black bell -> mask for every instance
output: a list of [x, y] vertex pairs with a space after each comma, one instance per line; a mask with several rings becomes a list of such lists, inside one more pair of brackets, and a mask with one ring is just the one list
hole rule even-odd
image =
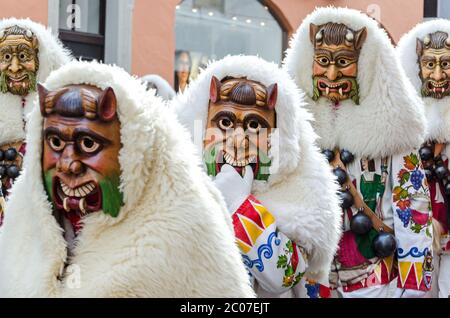
[[19, 176], [19, 172], [20, 172], [19, 168], [15, 165], [10, 165], [12, 166], [7, 167], [7, 171], [6, 172], [8, 177], [14, 179]]
[[6, 167], [4, 165], [0, 165], [0, 177], [4, 177], [6, 174]]
[[430, 147], [426, 146], [420, 148], [419, 153], [421, 160], [426, 161], [427, 161], [433, 158], [433, 153]]
[[344, 184], [347, 179], [347, 175], [346, 171], [339, 167], [336, 167], [333, 171], [334, 175], [337, 177], [337, 181], [338, 181], [340, 185]]
[[425, 175], [427, 179], [428, 180], [432, 180], [434, 175], [433, 170], [428, 169], [424, 169]]
[[341, 150], [340, 155], [341, 161], [346, 165], [350, 163], [354, 160], [354, 156], [353, 155], [350, 151], [346, 150]]
[[347, 190], [345, 191], [339, 191], [339, 195], [341, 200], [341, 208], [346, 209], [350, 208], [353, 205], [354, 201], [352, 194]]
[[14, 148], [9, 148], [4, 154], [5, 160], [10, 161], [12, 161], [16, 159], [17, 153], [16, 149]]
[[376, 255], [380, 258], [384, 258], [393, 255], [397, 248], [397, 245], [395, 237], [391, 234], [385, 232], [381, 232], [374, 238], [373, 245], [373, 249]]
[[322, 151], [322, 152], [325, 156], [328, 161], [328, 162], [332, 162], [334, 159], [335, 155], [333, 151], [329, 149], [326, 149]]
[[439, 166], [435, 168], [434, 171], [435, 174], [438, 179], [442, 179], [446, 177], [447, 177], [448, 173], [448, 169], [446, 167], [442, 166]]
[[4, 159], [4, 151], [0, 150], [0, 161], [3, 161]]
[[350, 222], [350, 228], [352, 232], [359, 235], [363, 235], [368, 233], [371, 229], [373, 225], [371, 220], [363, 211], [359, 211], [358, 213], [353, 216]]
[[450, 181], [446, 183], [445, 186], [445, 194], [448, 196], [450, 196]]

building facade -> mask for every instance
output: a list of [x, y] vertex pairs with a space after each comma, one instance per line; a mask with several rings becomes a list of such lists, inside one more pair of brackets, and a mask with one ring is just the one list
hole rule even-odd
[[20, 18], [27, 17], [49, 26], [73, 52], [75, 56], [87, 59], [96, 59], [122, 66], [131, 73], [140, 76], [147, 74], [159, 74], [178, 89], [183, 72], [188, 72], [188, 78], [193, 79], [209, 59], [217, 59], [229, 54], [257, 54], [268, 60], [278, 63], [282, 60], [289, 38], [300, 24], [304, 17], [318, 6], [334, 5], [354, 8], [365, 12], [382, 23], [396, 42], [407, 31], [423, 19], [434, 17], [450, 17], [450, 1], [440, 0], [289, 0], [107, 0], [21, 0], [20, 2], [11, 0], [0, 0], [0, 18], [13, 16]]

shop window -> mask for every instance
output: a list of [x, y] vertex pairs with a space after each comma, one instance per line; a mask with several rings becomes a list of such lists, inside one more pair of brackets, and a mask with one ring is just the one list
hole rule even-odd
[[437, 12], [438, 0], [424, 0], [424, 17], [427, 18], [437, 17]]
[[66, 46], [71, 49], [74, 56], [78, 58], [80, 57], [85, 60], [104, 60], [105, 34], [106, 0], [60, 0], [59, 5], [59, 37]]
[[205, 67], [208, 61], [219, 59], [227, 55], [243, 54], [250, 55], [258, 55], [266, 60], [281, 63], [283, 52], [287, 44], [287, 35], [263, 1], [253, 0], [183, 0], [176, 8], [176, 22], [175, 87], [175, 91], [184, 90], [185, 84], [191, 80], [196, 78], [200, 69]]
[[425, 19], [432, 18], [441, 18], [450, 19], [450, 1], [446, 0], [424, 0], [424, 17]]

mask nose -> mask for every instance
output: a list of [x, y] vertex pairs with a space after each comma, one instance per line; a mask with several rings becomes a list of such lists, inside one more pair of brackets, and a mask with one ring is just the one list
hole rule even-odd
[[8, 68], [9, 71], [13, 73], [16, 73], [22, 69], [22, 68], [16, 56], [13, 56], [10, 66]]
[[331, 64], [327, 69], [326, 74], [325, 74], [328, 80], [333, 81], [342, 77], [342, 74], [336, 66], [337, 65]]
[[56, 167], [57, 171], [70, 175], [79, 175], [85, 172], [85, 167], [83, 163], [79, 160], [73, 150], [73, 146], [67, 145], [58, 161], [57, 160]]
[[446, 73], [444, 72], [443, 71], [440, 65], [437, 65], [435, 69], [431, 75], [430, 78], [436, 81], [440, 81], [445, 79], [446, 77]]

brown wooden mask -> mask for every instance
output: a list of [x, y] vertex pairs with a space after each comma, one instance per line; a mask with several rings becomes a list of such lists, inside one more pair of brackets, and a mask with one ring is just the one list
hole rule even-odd
[[9, 92], [15, 95], [25, 96], [31, 91], [36, 91], [36, 83], [37, 73], [39, 66], [38, 52], [39, 44], [37, 39], [31, 30], [25, 29], [18, 26], [13, 26], [0, 31], [0, 89], [3, 94]]
[[268, 159], [269, 143], [269, 135], [276, 126], [276, 114], [275, 110], [278, 88], [276, 83], [267, 87], [258, 82], [242, 78], [225, 77], [222, 81], [213, 76], [210, 87], [210, 101], [208, 110], [207, 127], [204, 143], [205, 161], [207, 165], [208, 174], [215, 175], [219, 172], [223, 164], [229, 164], [242, 174], [246, 165], [250, 165], [253, 169], [256, 179], [267, 180], [268, 172], [263, 172], [263, 168], [271, 165]]
[[421, 93], [423, 97], [430, 97], [440, 99], [450, 94], [450, 39], [447, 33], [439, 31], [428, 35], [422, 40], [417, 38], [417, 45], [416, 49], [420, 67], [419, 75], [422, 81]]
[[104, 90], [88, 85], [70, 85], [55, 91], [48, 91], [43, 86], [38, 84], [39, 98], [41, 112], [44, 117], [43, 134], [43, 153], [42, 164], [47, 192], [56, 209], [69, 213], [84, 214], [102, 210], [113, 217], [117, 216], [123, 203], [122, 194], [119, 190], [120, 178], [119, 151], [121, 147], [120, 132], [120, 124], [117, 114], [117, 101], [113, 89], [109, 87]]
[[367, 36], [367, 31], [365, 27], [357, 31], [352, 30], [343, 24], [334, 23], [329, 23], [318, 26], [314, 24], [310, 24], [310, 39], [314, 47], [313, 78], [313, 100], [317, 100], [321, 97], [327, 98], [336, 104], [343, 100], [349, 99], [353, 100], [355, 104], [359, 104], [359, 90], [357, 80], [357, 64], [361, 48]]

